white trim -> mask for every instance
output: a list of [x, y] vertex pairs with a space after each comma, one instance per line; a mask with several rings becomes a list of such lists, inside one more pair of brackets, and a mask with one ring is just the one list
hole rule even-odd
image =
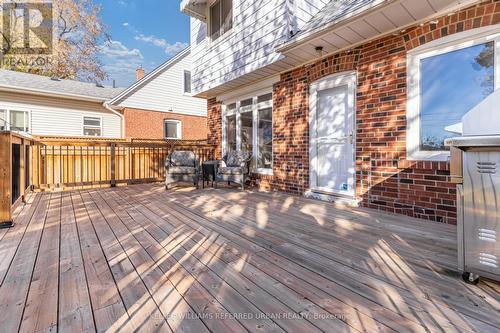
[[[338, 19], [319, 26], [311, 30], [306, 31], [282, 44], [276, 47], [276, 52], [284, 53], [288, 53], [301, 46], [307, 43], [315, 44], [322, 37], [327, 34], [348, 26], [354, 22], [361, 20], [369, 15], [379, 13], [391, 5], [397, 2], [402, 2], [399, 0], [378, 0], [378, 1], [362, 6], [351, 13]], [[471, 6], [479, 0], [457, 0], [456, 3], [422, 18], [418, 18], [407, 24], [385, 31], [362, 42], [363, 44], [381, 37], [389, 35], [394, 32], [400, 31], [416, 25], [420, 22], [426, 22], [433, 18], [439, 17], [449, 13], [453, 13], [459, 10]], [[348, 48], [352, 48], [360, 44], [356, 43], [348, 46]], [[339, 52], [343, 49], [339, 49], [334, 52], [334, 54]]]
[[451, 52], [484, 43], [493, 41], [495, 42], [494, 85], [495, 90], [500, 87], [500, 24], [488, 27], [475, 29], [451, 35], [420, 46], [409, 52], [407, 56], [407, 100], [407, 134], [406, 147], [408, 160], [422, 160], [447, 161], [450, 155], [449, 151], [420, 151], [420, 63], [423, 59]]
[[365, 17], [369, 14], [379, 11], [395, 1], [396, 0], [385, 1], [387, 0], [377, 0], [377, 1], [370, 3], [359, 8], [354, 11], [335, 20], [308, 31], [306, 31], [296, 37], [291, 39], [283, 44], [276, 47], [276, 52], [287, 52], [298, 47], [307, 41], [320, 36], [343, 25], [345, 25], [361, 17]]
[[217, 96], [217, 101], [229, 104], [231, 104], [231, 101], [242, 100], [253, 96], [254, 95], [259, 95], [265, 94], [266, 90], [268, 94], [272, 89], [274, 84], [280, 81], [280, 75], [275, 75], [261, 81], [251, 84], [239, 89], [233, 90], [225, 94]]
[[[182, 140], [182, 121], [174, 119], [165, 119], [164, 122], [164, 137], [165, 139]], [[177, 129], [177, 137], [167, 137], [166, 134], [166, 124], [170, 122], [171, 123], [176, 123]]]
[[[103, 137], [103, 117], [101, 116], [92, 116], [82, 115], [82, 136], [85, 137]], [[89, 125], [85, 125], [85, 118], [90, 118], [99, 119], [99, 126]], [[96, 136], [88, 135], [85, 134], [85, 128], [94, 129], [99, 129], [100, 131], [100, 135]]]
[[[346, 71], [348, 72], [337, 73], [324, 77], [310, 84], [309, 111], [309, 173], [310, 191], [317, 192], [327, 193], [354, 198], [356, 194], [356, 174], [355, 170], [356, 166], [356, 95], [357, 71]], [[317, 183], [317, 169], [311, 161], [316, 158], [317, 153], [316, 148], [316, 137], [310, 133], [316, 133], [317, 115], [316, 111], [318, 100], [318, 94], [320, 91], [347, 85], [348, 89], [348, 107], [352, 113], [353, 117], [352, 130], [352, 164], [354, 169], [353, 176], [353, 183], [350, 191], [327, 189], [319, 187]]]

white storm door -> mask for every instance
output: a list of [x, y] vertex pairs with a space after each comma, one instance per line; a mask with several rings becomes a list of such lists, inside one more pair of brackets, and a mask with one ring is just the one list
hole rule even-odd
[[354, 147], [355, 89], [356, 77], [354, 73], [330, 76], [315, 83], [311, 86], [310, 111], [310, 182], [311, 190], [354, 197], [355, 193], [355, 151]]

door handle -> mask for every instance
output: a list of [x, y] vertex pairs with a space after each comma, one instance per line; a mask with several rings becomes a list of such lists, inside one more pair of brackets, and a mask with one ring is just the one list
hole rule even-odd
[[349, 140], [350, 144], [353, 144], [354, 142], [354, 136], [352, 131], [349, 136]]

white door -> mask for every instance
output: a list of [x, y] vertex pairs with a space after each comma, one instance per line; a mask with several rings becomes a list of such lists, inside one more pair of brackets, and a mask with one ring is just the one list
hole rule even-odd
[[310, 110], [310, 190], [352, 197], [355, 195], [355, 161], [354, 136], [355, 94], [356, 77], [354, 73], [336, 75], [325, 78], [311, 85]]

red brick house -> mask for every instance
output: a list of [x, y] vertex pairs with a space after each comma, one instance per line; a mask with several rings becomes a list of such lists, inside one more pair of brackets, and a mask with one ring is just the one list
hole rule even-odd
[[421, 1], [400, 0], [390, 1], [362, 0], [340, 1], [271, 1], [275, 12], [270, 14], [267, 4], [251, 5], [252, 1], [220, 0], [210, 3], [184, 0], [180, 9], [192, 17], [193, 94], [208, 99], [208, 141], [219, 145], [219, 156], [232, 149], [249, 150], [253, 155], [253, 177], [260, 188], [310, 195], [328, 200], [347, 199], [366, 207], [452, 224], [456, 224], [456, 187], [450, 180], [449, 153], [443, 140], [451, 136], [450, 128], [460, 128], [461, 117], [500, 85], [500, 1], [483, 1], [431, 0]]
[[207, 107], [206, 100], [194, 97], [191, 93], [191, 53], [189, 47], [145, 76], [142, 68], [136, 69], [137, 81], [106, 104], [124, 115], [125, 131], [125, 138], [166, 139], [193, 140], [207, 140], [207, 125], [206, 121]]

